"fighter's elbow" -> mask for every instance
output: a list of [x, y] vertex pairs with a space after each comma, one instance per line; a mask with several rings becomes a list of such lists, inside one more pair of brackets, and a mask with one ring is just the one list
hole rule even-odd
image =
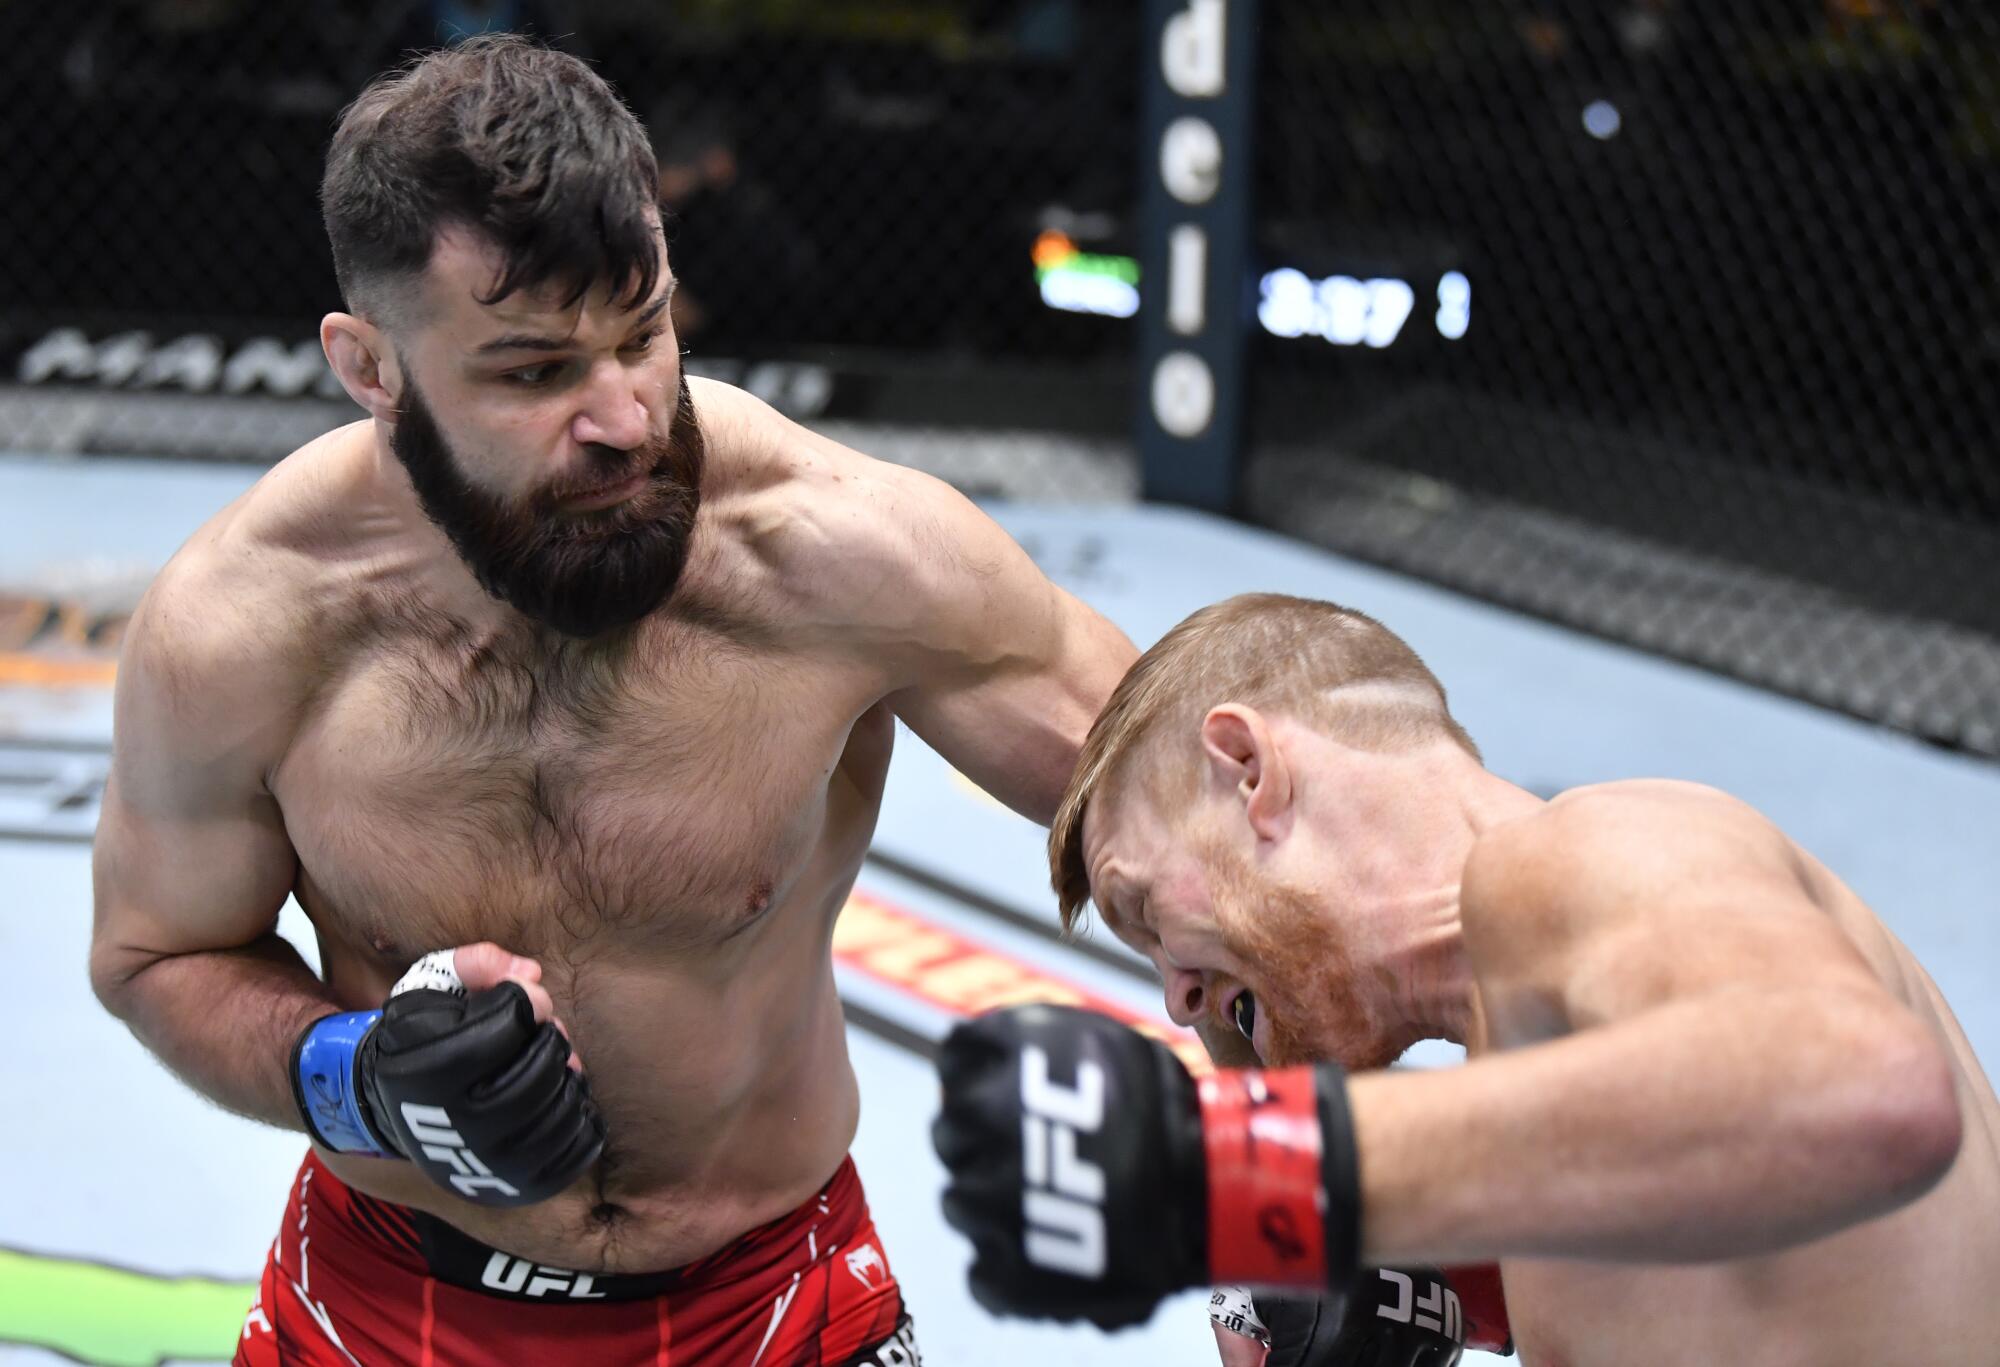
[[159, 956], [135, 952], [129, 948], [107, 940], [100, 940], [92, 946], [89, 956], [89, 980], [94, 995], [107, 1012], [121, 1020], [130, 1020], [138, 1006], [137, 980]]
[[101, 1006], [114, 1017], [124, 1019], [130, 1010], [129, 976], [113, 964], [108, 957], [93, 950], [89, 963], [89, 981], [94, 995]]
[[1918, 1022], [1910, 1020], [1882, 1032], [1864, 1064], [1839, 1147], [1844, 1164], [1857, 1178], [1855, 1195], [1871, 1214], [1883, 1213], [1923, 1197], [1943, 1179], [1956, 1161], [1962, 1138], [1962, 1120], [1951, 1061], [1945, 1048]]

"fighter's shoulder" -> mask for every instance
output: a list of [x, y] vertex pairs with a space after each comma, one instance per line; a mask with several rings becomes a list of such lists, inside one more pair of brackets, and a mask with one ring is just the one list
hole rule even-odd
[[1526, 814], [1488, 828], [1475, 843], [1464, 870], [1461, 899], [1469, 919], [1530, 920], [1551, 937], [1580, 932], [1582, 924], [1641, 912], [1664, 901], [1728, 896], [1744, 883], [1798, 882], [1799, 851], [1769, 819], [1748, 804], [1720, 790], [1696, 783], [1649, 779], [1603, 783], [1567, 791]]
[[872, 458], [790, 420], [760, 400], [727, 384], [690, 379], [690, 390], [701, 416], [714, 474], [711, 514], [726, 540], [757, 564], [760, 579], [793, 597], [848, 602], [857, 579], [879, 583], [892, 569], [921, 555], [928, 539], [936, 539], [951, 499], [950, 487], [917, 471]]
[[199, 528], [156, 575], [135, 611], [121, 650], [121, 681], [160, 687], [185, 704], [238, 705], [245, 700], [276, 701], [310, 668], [314, 641], [325, 623], [311, 605], [327, 600], [331, 568], [324, 548], [331, 524], [328, 486], [344, 478], [338, 445], [344, 429], [310, 444], [278, 464]]

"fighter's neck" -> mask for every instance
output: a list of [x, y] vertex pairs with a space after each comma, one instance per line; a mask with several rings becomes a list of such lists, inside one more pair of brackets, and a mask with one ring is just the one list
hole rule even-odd
[[1386, 957], [1395, 1017], [1412, 1039], [1444, 1039], [1476, 1053], [1483, 1051], [1486, 1038], [1485, 1012], [1463, 939], [1461, 915], [1461, 885], [1466, 856], [1485, 832], [1543, 806], [1543, 800], [1481, 768], [1464, 774], [1451, 823], [1450, 851], [1437, 878], [1421, 893], [1406, 900], [1393, 919], [1397, 935]]
[[409, 476], [389, 445], [389, 430], [378, 421], [370, 425], [351, 454], [363, 476], [351, 484], [352, 495], [347, 520], [360, 550], [367, 556], [379, 580], [426, 609], [449, 616], [483, 638], [514, 637], [533, 630], [521, 613], [488, 595], [445, 534], [426, 515]]
[[1466, 1046], [1483, 1034], [1483, 1023], [1471, 970], [1463, 949], [1459, 917], [1458, 885], [1453, 882], [1404, 907], [1398, 917], [1398, 938], [1385, 956], [1385, 979], [1394, 984], [1391, 993], [1392, 1032], [1407, 1044], [1426, 1039], [1443, 1039]]

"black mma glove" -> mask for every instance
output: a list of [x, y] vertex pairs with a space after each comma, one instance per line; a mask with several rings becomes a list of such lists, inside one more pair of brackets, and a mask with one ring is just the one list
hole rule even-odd
[[1418, 1267], [1364, 1271], [1344, 1305], [1337, 1299], [1253, 1291], [1233, 1287], [1217, 1288], [1211, 1300], [1210, 1321], [1264, 1343], [1269, 1351], [1263, 1367], [1453, 1367], [1466, 1347], [1511, 1354], [1512, 1346], [1495, 1267], [1446, 1268]]
[[1452, 1367], [1466, 1347], [1506, 1355], [1514, 1351], [1496, 1266], [1437, 1267], [1364, 1270], [1344, 1304], [1323, 1298], [1219, 1287], [1211, 1304], [1211, 1320], [1233, 1328], [1216, 1310], [1240, 1305], [1236, 1316], [1255, 1326], [1236, 1329], [1264, 1342], [1269, 1350], [1264, 1367]]
[[1219, 1073], [1198, 1083], [1167, 1048], [1099, 1014], [1067, 1007], [1036, 1005], [1000, 1010], [956, 1027], [939, 1055], [945, 1102], [932, 1138], [951, 1175], [943, 1200], [946, 1218], [975, 1244], [970, 1286], [980, 1303], [995, 1312], [1090, 1321], [1107, 1330], [1145, 1320], [1159, 1299], [1184, 1288], [1224, 1281], [1337, 1290], [1353, 1281], [1359, 1244], [1357, 1178], [1343, 1076], [1336, 1067]]
[[535, 1023], [527, 993], [510, 982], [467, 996], [446, 952], [425, 956], [398, 985], [382, 1010], [324, 1017], [305, 1029], [293, 1051], [293, 1092], [313, 1140], [334, 1151], [407, 1158], [439, 1185], [481, 1205], [509, 1207], [531, 1204], [558, 1194], [595, 1162], [605, 1143], [604, 1125], [582, 1077], [568, 1066], [569, 1044], [552, 1022]]

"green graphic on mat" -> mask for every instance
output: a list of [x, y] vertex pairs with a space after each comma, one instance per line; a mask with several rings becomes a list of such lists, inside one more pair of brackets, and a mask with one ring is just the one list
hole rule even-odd
[[51, 1258], [0, 1248], [0, 1344], [30, 1345], [49, 1349], [93, 1367], [155, 1367], [166, 1359], [226, 1362], [231, 1358], [257, 1286], [251, 1282], [227, 1282], [195, 1277], [166, 1277], [90, 1262]]

